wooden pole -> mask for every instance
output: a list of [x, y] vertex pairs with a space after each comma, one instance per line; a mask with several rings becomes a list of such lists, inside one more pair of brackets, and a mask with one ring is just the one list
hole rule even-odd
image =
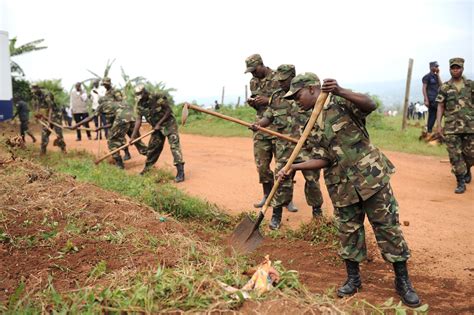
[[240, 96], [238, 96], [238, 98], [236, 106], [237, 108], [240, 104]]
[[225, 91], [225, 87], [223, 86], [222, 90], [221, 105], [224, 106], [224, 101]]
[[245, 86], [245, 103], [247, 101], [248, 97], [248, 89], [246, 84]]
[[408, 106], [410, 93], [411, 79], [412, 75], [413, 63], [413, 59], [409, 57], [409, 62], [407, 76], [405, 94], [404, 105], [403, 110], [402, 131], [406, 130], [407, 120]]

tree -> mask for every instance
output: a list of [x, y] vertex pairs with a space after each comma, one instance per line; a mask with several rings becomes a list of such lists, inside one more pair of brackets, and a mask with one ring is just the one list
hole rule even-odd
[[55, 102], [61, 107], [66, 107], [69, 103], [69, 95], [64, 89], [62, 85], [61, 79], [53, 79], [51, 80], [44, 80], [36, 82], [40, 88], [47, 90], [53, 94], [54, 96]]
[[[43, 39], [38, 39], [22, 45], [18, 47], [16, 47], [17, 38], [15, 37], [10, 40], [9, 51], [10, 49], [10, 56], [13, 57], [26, 54], [27, 53], [40, 50], [48, 48], [46, 46], [37, 46], [45, 40]], [[25, 76], [23, 69], [15, 62], [12, 59], [10, 62], [11, 68], [11, 72], [14, 77], [16, 73], [19, 76]]]

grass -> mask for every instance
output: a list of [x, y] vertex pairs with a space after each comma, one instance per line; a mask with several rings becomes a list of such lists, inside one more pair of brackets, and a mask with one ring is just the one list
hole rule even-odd
[[[386, 117], [377, 113], [372, 113], [368, 120], [368, 129], [372, 142], [381, 149], [385, 150], [433, 156], [447, 157], [447, 152], [445, 146], [432, 146], [424, 142], [418, 140], [425, 122], [421, 121], [419, 126], [415, 126], [415, 121], [410, 121], [406, 131], [401, 132], [402, 116], [390, 117]], [[190, 110], [190, 114], [185, 126], [180, 126], [180, 131], [185, 133], [216, 137], [252, 137], [252, 132], [244, 126], [230, 122], [205, 114]], [[224, 107], [218, 112], [249, 122], [255, 121], [255, 110], [247, 106], [242, 106], [237, 108]], [[175, 110], [177, 116], [180, 122], [180, 114], [181, 107], [177, 106]]]
[[[143, 233], [143, 238], [135, 241], [138, 247], [147, 246], [153, 251], [159, 248], [170, 249], [178, 252], [178, 261], [171, 265], [156, 265], [144, 270], [123, 270], [111, 272], [105, 259], [98, 261], [88, 274], [87, 286], [81, 286], [68, 292], [59, 292], [53, 284], [52, 274], [46, 287], [31, 292], [22, 280], [6, 303], [0, 303], [0, 312], [7, 314], [62, 313], [147, 313], [188, 311], [238, 310], [244, 301], [225, 292], [219, 285], [219, 281], [239, 288], [249, 279], [242, 273], [250, 267], [248, 258], [243, 255], [227, 253], [218, 239], [207, 241], [178, 232], [167, 233], [159, 238]], [[50, 174], [48, 168], [74, 176], [78, 181], [94, 184], [102, 188], [122, 194], [152, 207], [157, 211], [167, 213], [195, 229], [199, 225], [202, 230], [220, 231], [228, 229], [238, 220], [223, 213], [215, 206], [193, 197], [188, 196], [169, 183], [173, 176], [165, 171], [156, 171], [146, 176], [131, 175], [105, 163], [95, 167], [92, 157], [84, 152], [70, 152], [65, 160], [63, 154], [51, 152], [45, 157], [38, 158], [34, 148], [19, 152], [23, 158], [36, 160], [47, 167], [43, 173]], [[301, 283], [297, 271], [287, 270], [277, 260], [274, 265], [282, 277], [277, 289], [260, 297], [252, 296], [255, 303], [262, 303], [267, 300], [291, 300], [309, 312], [325, 310], [338, 311], [338, 302], [329, 296], [310, 293]], [[102, 236], [106, 241], [130, 244], [133, 240], [126, 239], [130, 232], [117, 230], [109, 231], [105, 225], [98, 224], [88, 227], [81, 221], [80, 209], [66, 215], [68, 224], [60, 225], [49, 217], [40, 221], [54, 236], [46, 235], [47, 240], [56, 241], [60, 234], [68, 237], [79, 234], [92, 239]], [[322, 222], [320, 234], [310, 224], [284, 236], [290, 238], [300, 238], [313, 242], [332, 242], [335, 231], [329, 222]], [[367, 302], [354, 300], [353, 304], [343, 306], [357, 312], [404, 312], [403, 307], [389, 300], [383, 305], [374, 306]], [[73, 255], [82, 249], [68, 238], [59, 255]], [[25, 169], [11, 167], [2, 175], [25, 177]], [[37, 240], [30, 235], [21, 240], [24, 246], [35, 248]], [[0, 242], [7, 244], [12, 242], [10, 235], [0, 229]], [[1, 212], [0, 222], [9, 222], [9, 216]], [[26, 218], [20, 222], [26, 226], [31, 226], [30, 219]], [[62, 270], [64, 266], [56, 263], [55, 268]], [[100, 285], [94, 282], [100, 280]]]

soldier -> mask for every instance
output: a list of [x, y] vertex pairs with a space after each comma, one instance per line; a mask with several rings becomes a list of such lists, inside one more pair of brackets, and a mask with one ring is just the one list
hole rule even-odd
[[[253, 54], [246, 59], [246, 64], [247, 68], [245, 73], [250, 72], [253, 76], [250, 82], [251, 97], [246, 102], [257, 111], [256, 116], [257, 120], [261, 120], [267, 107], [272, 94], [279, 86], [278, 82], [275, 78], [275, 72], [271, 69], [263, 64], [262, 57], [258, 54]], [[275, 137], [258, 131], [254, 131], [253, 139], [254, 147], [254, 157], [259, 175], [259, 181], [262, 185], [264, 195], [262, 200], [254, 205], [257, 208], [262, 207], [273, 186], [273, 179], [274, 175], [270, 168], [270, 164], [275, 151]]]
[[[292, 165], [291, 170], [325, 169], [324, 174], [326, 184], [335, 209], [335, 216], [342, 248], [340, 253], [345, 262], [348, 276], [347, 281], [336, 291], [339, 297], [349, 296], [357, 292], [361, 285], [359, 270], [359, 263], [367, 258], [367, 250], [365, 241], [364, 218], [366, 214], [374, 230], [377, 242], [384, 259], [392, 264], [395, 272], [395, 287], [403, 302], [412, 308], [420, 305], [420, 300], [409, 279], [406, 261], [411, 255], [399, 225], [398, 205], [389, 182], [395, 166], [370, 141], [365, 125], [365, 119], [377, 106], [369, 96], [340, 87], [335, 79], [325, 79], [321, 88], [320, 79], [313, 73], [303, 73], [292, 79], [290, 91], [284, 96], [296, 101], [301, 108], [306, 109], [313, 107], [321, 91], [333, 93], [328, 105], [324, 107], [312, 132], [309, 143], [313, 150], [313, 159], [302, 163]], [[277, 176], [287, 177], [282, 169]]]
[[184, 167], [184, 162], [180, 144], [177, 123], [167, 99], [166, 95], [155, 93], [149, 93], [147, 89], [142, 85], [138, 85], [135, 89], [135, 94], [138, 98], [137, 109], [137, 118], [131, 139], [137, 138], [142, 121], [143, 116], [146, 120], [155, 131], [152, 134], [148, 144], [147, 159], [144, 168], [140, 174], [144, 174], [150, 170], [157, 161], [164, 147], [165, 138], [167, 138], [177, 171], [175, 182], [181, 182], [185, 180]]
[[[75, 125], [70, 129], [76, 129], [80, 126], [93, 120], [95, 116], [104, 114], [107, 121], [107, 127], [110, 127], [109, 132], [109, 136], [107, 140], [109, 150], [112, 151], [124, 145], [125, 143], [125, 137], [128, 132], [130, 133], [135, 120], [133, 110], [123, 99], [121, 92], [112, 88], [111, 82], [110, 78], [104, 78], [102, 83], [107, 91], [104, 97], [99, 100], [99, 105], [93, 115], [88, 117]], [[127, 147], [125, 150], [125, 155], [123, 160], [119, 152], [112, 155], [118, 167], [124, 169], [123, 161], [124, 160], [130, 160], [130, 154]], [[140, 141], [135, 143], [136, 149], [145, 156], [147, 147]]]
[[[35, 115], [38, 119], [47, 118], [50, 122], [54, 122], [62, 126], [62, 111], [58, 104], [54, 101], [54, 95], [50, 92], [42, 89], [36, 84], [31, 85], [32, 91], [32, 106], [37, 114]], [[51, 133], [51, 129], [55, 131], [57, 138], [53, 144], [59, 146], [62, 152], [66, 154], [66, 144], [64, 141], [63, 133], [61, 128], [48, 122], [49, 128], [43, 126], [41, 136], [41, 149], [40, 154], [43, 155], [46, 153], [46, 149], [49, 142], [49, 137]]]
[[[291, 81], [295, 76], [295, 69], [294, 65], [285, 64], [278, 66], [276, 78], [279, 82], [280, 88], [273, 93], [270, 99], [270, 103], [261, 120], [254, 124], [263, 127], [267, 127], [272, 123], [278, 132], [289, 135], [295, 138], [299, 138], [312, 112], [312, 108], [305, 110], [300, 110], [293, 100], [289, 100], [282, 97], [289, 91]], [[317, 217], [322, 215], [321, 208], [323, 201], [319, 183], [320, 170], [304, 170], [302, 172], [305, 179], [305, 194], [307, 202], [312, 208], [313, 217]], [[281, 222], [282, 206], [288, 205], [291, 202], [293, 194], [293, 181], [291, 177], [281, 182], [278, 190], [272, 202], [273, 210], [273, 214], [270, 226], [271, 229], [278, 229]], [[278, 173], [286, 164], [295, 146], [296, 145], [283, 139], [276, 138], [276, 163], [275, 172]], [[302, 162], [309, 159], [311, 150], [303, 150], [298, 158], [296, 162]]]
[[31, 138], [34, 144], [36, 142], [36, 138], [34, 136], [29, 130], [29, 108], [27, 103], [17, 97], [14, 97], [13, 102], [14, 100], [16, 112], [12, 118], [12, 120], [17, 116], [19, 116], [20, 124], [20, 134], [23, 140], [24, 142], [25, 140], [25, 135], [28, 134]]
[[444, 114], [445, 120], [444, 132], [447, 149], [452, 167], [452, 173], [456, 176], [457, 186], [454, 192], [458, 194], [464, 193], [466, 189], [465, 183], [471, 183], [471, 167], [474, 163], [474, 81], [467, 79], [463, 77], [464, 63], [464, 58], [451, 58], [449, 62], [451, 77], [449, 81], [443, 83], [437, 96], [436, 101], [438, 105], [437, 119], [438, 133], [444, 133], [440, 123]]

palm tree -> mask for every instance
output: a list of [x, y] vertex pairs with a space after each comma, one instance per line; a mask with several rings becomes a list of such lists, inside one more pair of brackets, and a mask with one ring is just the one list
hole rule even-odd
[[[15, 37], [10, 40], [9, 51], [10, 49], [10, 56], [13, 57], [26, 54], [27, 53], [40, 50], [48, 48], [46, 46], [37, 46], [45, 40], [43, 39], [38, 39], [22, 45], [18, 47], [16, 47], [17, 38]], [[10, 62], [11, 68], [11, 72], [20, 76], [24, 76], [24, 72], [22, 68], [15, 62], [12, 59]]]

